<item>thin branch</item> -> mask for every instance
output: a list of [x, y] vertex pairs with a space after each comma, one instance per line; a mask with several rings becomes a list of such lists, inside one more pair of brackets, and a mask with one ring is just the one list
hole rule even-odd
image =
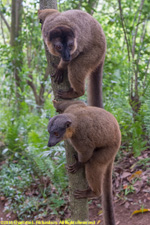
[[3, 82], [5, 79], [5, 72], [1, 79], [0, 88], [0, 90], [2, 90], [1, 87], [3, 86]]
[[118, 0], [119, 6], [120, 16], [123, 30], [125, 37], [126, 42], [127, 46], [128, 56], [129, 63], [130, 61], [130, 47], [129, 42], [127, 36], [126, 28], [124, 22], [123, 12], [121, 4], [121, 0]]
[[[38, 94], [36, 86], [33, 81], [33, 77], [31, 73], [28, 77], [29, 79], [28, 78], [27, 83], [31, 88], [33, 92], [35, 99], [37, 105], [42, 105], [44, 103], [44, 99], [43, 97], [45, 89], [45, 85], [44, 81], [46, 81], [48, 77], [48, 73], [49, 75], [47, 68], [43, 79], [40, 85], [40, 90]], [[27, 57], [28, 67], [31, 68], [31, 65], [33, 57], [31, 54], [31, 47], [30, 45], [27, 49]], [[30, 44], [33, 45], [31, 44], [32, 42], [32, 37], [30, 40]]]
[[0, 10], [0, 14], [2, 19], [7, 27], [7, 28], [10, 33], [10, 26], [4, 16], [2, 12]]
[[139, 70], [135, 71], [135, 82], [134, 80], [135, 88], [135, 96], [138, 95], [138, 71]]
[[90, 6], [91, 10], [90, 9], [90, 14], [93, 15], [93, 14], [96, 9], [99, 2], [99, 0], [88, 0], [88, 5]]
[[45, 89], [45, 81], [47, 81], [49, 73], [49, 67], [47, 66], [44, 77], [42, 81], [43, 81], [41, 84], [39, 93], [39, 97], [44, 103], [43, 96]]
[[131, 78], [131, 82], [130, 95], [130, 99], [133, 95], [133, 75]]
[[[43, 104], [44, 103], [44, 99], [43, 97], [45, 89], [45, 80], [46, 82], [49, 74], [49, 70], [48, 65], [45, 72], [45, 74], [40, 85], [40, 89], [39, 93], [37, 92], [36, 87], [33, 81], [33, 78], [31, 74], [27, 77], [29, 77], [29, 80], [27, 80], [27, 83], [31, 88], [33, 92], [35, 99], [36, 103], [39, 105]], [[32, 58], [30, 50], [32, 48], [27, 48], [27, 55], [28, 67], [31, 68]]]
[[30, 78], [27, 80], [27, 83], [31, 88], [33, 92], [35, 99], [36, 103], [38, 103], [39, 98], [37, 94], [36, 87], [33, 82], [33, 79], [32, 75], [27, 76]]
[[137, 14], [138, 14], [140, 10], [140, 5], [135, 13], [134, 19], [133, 20], [132, 26], [133, 28], [134, 24], [136, 21]]
[[3, 27], [2, 18], [1, 20], [1, 24], [2, 36], [5, 46], [6, 44], [5, 37]]
[[139, 66], [140, 57], [141, 49], [142, 51], [143, 41], [144, 40], [146, 33], [146, 29], [147, 21], [144, 21], [142, 29], [143, 32], [142, 32], [140, 40], [140, 45], [137, 58], [136, 63], [135, 77], [136, 76], [138, 76], [139, 68], [138, 64]]
[[81, 9], [82, 4], [82, 0], [80, 0], [77, 6], [77, 9]]
[[[144, 90], [142, 95], [144, 96], [147, 89], [150, 83], [150, 80], [148, 83], [147, 81], [147, 86], [146, 83], [147, 77], [148, 72], [150, 63], [150, 58], [149, 58], [147, 66], [145, 73], [145, 78], [143, 84], [143, 86]], [[146, 87], [144, 86], [146, 85]], [[145, 88], [144, 89], [144, 87], [145, 87]]]
[[134, 35], [133, 34], [132, 47], [132, 57], [134, 60], [135, 51], [136, 39], [139, 26], [141, 15], [142, 10], [144, 2], [144, 0], [141, 0], [140, 8], [139, 9], [139, 13], [138, 20]]

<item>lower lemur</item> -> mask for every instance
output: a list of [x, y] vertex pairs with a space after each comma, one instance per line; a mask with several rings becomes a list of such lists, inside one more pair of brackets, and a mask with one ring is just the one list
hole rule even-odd
[[57, 115], [50, 119], [48, 126], [48, 131], [50, 135], [48, 146], [50, 147], [55, 145], [59, 142], [65, 139], [69, 139], [78, 154], [78, 161], [74, 164], [68, 167], [69, 172], [74, 173], [82, 166], [84, 165], [85, 167], [86, 178], [90, 187], [86, 190], [76, 190], [74, 194], [76, 198], [90, 198], [102, 195], [103, 205], [104, 221], [105, 225], [115, 225], [115, 221], [114, 214], [112, 196], [112, 172], [113, 164], [116, 154], [119, 149], [121, 141], [121, 135], [118, 123], [114, 116], [110, 113], [103, 109], [95, 107], [90, 106], [86, 106], [83, 102], [79, 101], [64, 101], [58, 102], [54, 100], [54, 106], [58, 112], [60, 112], [63, 114]]

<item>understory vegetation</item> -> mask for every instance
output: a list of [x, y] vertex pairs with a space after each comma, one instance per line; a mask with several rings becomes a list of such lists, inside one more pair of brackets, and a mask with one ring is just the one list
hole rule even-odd
[[[0, 0], [0, 21], [1, 25], [0, 38], [0, 109], [0, 190], [1, 200], [5, 201], [5, 208], [6, 212], [10, 211], [17, 215], [18, 220], [29, 219], [39, 219], [49, 215], [57, 215], [62, 219], [67, 210], [68, 198], [68, 180], [65, 167], [66, 163], [64, 143], [61, 143], [54, 147], [49, 149], [47, 146], [49, 136], [47, 129], [49, 118], [55, 115], [55, 110], [52, 103], [53, 97], [50, 76], [46, 71], [47, 65], [44, 46], [41, 34], [41, 28], [37, 16], [37, 11], [39, 7], [39, 1], [33, 0], [27, 2], [23, 0], [23, 5], [21, 19], [21, 29], [13, 41], [11, 11], [11, 1]], [[118, 162], [125, 153], [129, 153], [136, 157], [140, 156], [143, 151], [150, 149], [150, 71], [149, 67], [150, 61], [149, 57], [150, 53], [149, 35], [150, 31], [150, 7], [149, 0], [143, 1], [91, 1], [94, 5], [89, 5], [86, 0], [78, 1], [75, 0], [71, 1], [66, 0], [57, 2], [59, 10], [66, 10], [74, 8], [79, 8], [93, 14], [93, 15], [101, 24], [104, 30], [107, 41], [107, 50], [104, 69], [103, 82], [103, 94], [104, 108], [112, 113], [117, 119], [121, 129], [122, 137], [122, 145], [116, 159]], [[6, 18], [8, 24], [4, 21], [3, 17]], [[86, 102], [86, 97], [81, 98]]]

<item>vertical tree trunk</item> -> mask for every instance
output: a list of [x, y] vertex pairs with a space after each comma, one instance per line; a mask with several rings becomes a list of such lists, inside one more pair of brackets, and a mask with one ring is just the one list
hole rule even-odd
[[10, 43], [12, 47], [12, 56], [13, 72], [15, 81], [16, 91], [16, 97], [18, 105], [21, 98], [20, 91], [23, 91], [23, 87], [21, 84], [21, 79], [19, 75], [22, 65], [22, 43], [20, 39], [19, 41], [19, 35], [21, 34], [22, 16], [22, 1], [24, 0], [12, 0], [11, 13], [11, 34]]
[[[76, 174], [68, 174], [69, 176], [69, 190], [70, 200], [71, 216], [71, 220], [76, 221], [81, 220], [79, 221], [84, 221], [88, 220], [88, 201], [87, 199], [83, 199], [79, 200], [75, 199], [73, 193], [76, 189], [82, 190], [87, 188], [87, 183], [85, 178], [84, 169], [80, 169]], [[64, 90], [68, 90], [70, 87], [67, 77], [67, 73], [64, 78], [64, 82], [59, 85], [55, 83], [53, 78], [51, 79], [52, 81], [52, 87], [55, 99], [59, 100], [61, 100], [57, 98], [57, 91], [60, 89]], [[74, 156], [76, 153], [72, 146], [66, 141], [65, 144], [66, 148], [66, 152], [67, 164], [73, 164], [75, 160]], [[49, 70], [49, 74], [55, 73], [54, 72], [54, 68], [52, 67], [52, 63], [57, 64], [58, 64], [59, 60], [58, 58], [51, 55], [48, 51], [46, 46], [45, 45], [46, 54]], [[57, 9], [57, 1], [55, 0], [40, 0], [40, 9], [53, 8]]]

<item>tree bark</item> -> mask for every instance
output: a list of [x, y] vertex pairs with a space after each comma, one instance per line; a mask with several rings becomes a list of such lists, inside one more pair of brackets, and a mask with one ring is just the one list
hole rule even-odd
[[[84, 169], [80, 169], [76, 174], [68, 174], [69, 178], [69, 190], [70, 202], [71, 216], [71, 220], [76, 221], [87, 221], [88, 219], [88, 200], [86, 199], [75, 199], [73, 193], [76, 189], [82, 190], [87, 188], [87, 182], [86, 182]], [[57, 91], [61, 89], [64, 90], [68, 90], [70, 87], [70, 85], [67, 78], [67, 74], [65, 74], [64, 78], [63, 83], [59, 84], [54, 83], [54, 79], [52, 77], [51, 79], [54, 96], [56, 100], [62, 100], [57, 98]], [[69, 165], [74, 163], [75, 161], [74, 155], [77, 154], [71, 145], [66, 141], [65, 143], [66, 151], [67, 164]], [[54, 69], [52, 66], [53, 62], [56, 66], [59, 62], [58, 58], [51, 55], [48, 51], [47, 47], [45, 46], [46, 55], [49, 69], [49, 74], [53, 74], [54, 73]], [[57, 1], [55, 0], [40, 0], [40, 9], [53, 8], [57, 9]]]
[[[75, 190], [84, 190], [88, 188], [87, 182], [85, 178], [85, 171], [84, 169], [80, 169], [80, 170], [75, 173], [77, 174], [74, 174], [68, 173], [69, 181], [69, 196], [70, 202], [71, 216], [71, 220], [74, 221], [87, 221], [88, 219], [88, 200], [86, 199], [75, 199], [73, 194]], [[75, 163], [75, 157], [73, 156], [77, 155], [77, 154], [72, 146], [66, 140], [65, 145], [66, 153], [67, 165], [71, 165]]]
[[20, 70], [21, 72], [22, 62], [22, 42], [19, 38], [20, 34], [21, 34], [22, 16], [22, 1], [24, 0], [12, 0], [11, 13], [11, 33], [10, 42], [12, 49], [12, 56], [13, 72], [15, 81], [16, 91], [16, 96], [18, 106], [20, 101], [21, 101], [21, 97], [20, 90], [21, 92], [23, 91], [23, 87], [21, 84], [21, 79], [19, 75]]

